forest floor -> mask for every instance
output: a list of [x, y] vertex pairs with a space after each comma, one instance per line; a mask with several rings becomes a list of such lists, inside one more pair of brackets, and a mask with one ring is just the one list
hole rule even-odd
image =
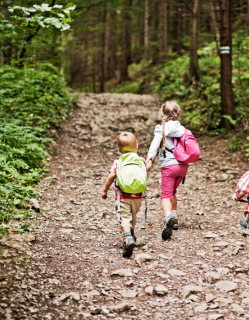
[[144, 203], [139, 213], [136, 231], [137, 243], [133, 256], [129, 259], [122, 258], [122, 234], [116, 218], [113, 185], [106, 201], [101, 198], [102, 188], [113, 160], [118, 156], [116, 140], [119, 131], [135, 131], [139, 145], [138, 154], [145, 157], [153, 136], [155, 124], [160, 122], [157, 104], [154, 97], [148, 95], [116, 94], [79, 94], [79, 108], [71, 111], [67, 120], [61, 127], [57, 148], [51, 160], [48, 173], [38, 186], [41, 210], [33, 219], [34, 233], [8, 236], [2, 239], [0, 267], [0, 319], [15, 319], [124, 319], [249, 319], [249, 253], [247, 235], [238, 224], [243, 214], [244, 205], [231, 200], [238, 178], [248, 169], [237, 153], [228, 152], [228, 138], [205, 136], [198, 137], [201, 150], [201, 158], [196, 164], [190, 165], [185, 184], [180, 186], [178, 192], [178, 208], [179, 230], [173, 232], [172, 238], [166, 242], [161, 239], [163, 220], [160, 197], [160, 163], [156, 159], [148, 176], [148, 212], [149, 224], [144, 221]]

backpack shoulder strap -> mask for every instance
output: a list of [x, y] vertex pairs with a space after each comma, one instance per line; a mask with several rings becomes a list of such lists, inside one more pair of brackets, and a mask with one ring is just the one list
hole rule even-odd
[[147, 208], [148, 210], [147, 205], [147, 199], [146, 192], [144, 192], [145, 206], [145, 222], [148, 223], [147, 212]]
[[119, 186], [117, 187], [118, 191], [117, 199], [118, 201], [118, 205], [117, 216], [117, 220], [120, 221], [120, 215], [121, 211], [120, 204], [120, 190]]
[[173, 154], [174, 150], [175, 149], [169, 150], [171, 149], [166, 148], [167, 151]]

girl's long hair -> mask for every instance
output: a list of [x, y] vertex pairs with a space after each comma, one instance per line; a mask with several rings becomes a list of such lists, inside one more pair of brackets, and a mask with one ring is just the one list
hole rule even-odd
[[164, 152], [166, 149], [166, 140], [164, 127], [165, 123], [171, 120], [178, 120], [176, 119], [180, 116], [181, 110], [181, 109], [178, 104], [174, 101], [168, 101], [162, 105], [161, 108], [162, 126], [163, 137], [162, 139], [161, 148]]

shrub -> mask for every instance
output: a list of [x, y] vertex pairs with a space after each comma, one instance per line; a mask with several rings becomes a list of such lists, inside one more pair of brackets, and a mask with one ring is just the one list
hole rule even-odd
[[46, 170], [46, 159], [49, 155], [51, 143], [55, 143], [51, 135], [52, 129], [59, 127], [60, 123], [66, 119], [67, 113], [72, 104], [65, 81], [54, 67], [48, 64], [42, 64], [38, 69], [30, 68], [25, 68], [21, 70], [10, 66], [4, 65], [0, 67], [0, 175], [0, 221], [5, 222], [11, 219], [17, 214], [27, 215], [28, 203], [31, 197], [34, 197], [34, 187]]

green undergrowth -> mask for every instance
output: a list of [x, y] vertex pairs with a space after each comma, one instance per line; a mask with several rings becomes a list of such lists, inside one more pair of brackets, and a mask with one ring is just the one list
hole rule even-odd
[[[8, 228], [6, 224], [16, 217], [20, 220], [24, 219], [28, 216], [30, 211], [29, 202], [30, 198], [35, 196], [35, 185], [41, 178], [46, 171], [47, 161], [52, 147], [55, 143], [53, 136], [60, 123], [66, 119], [67, 113], [72, 104], [65, 81], [54, 67], [48, 64], [38, 65], [38, 69], [30, 68], [18, 69], [13, 67], [4, 65], [0, 67], [0, 183], [0, 221], [2, 225], [0, 229], [0, 236], [6, 232]], [[28, 231], [24, 224], [20, 224], [19, 233]]]
[[[121, 93], [126, 92], [142, 94], [159, 94], [163, 100], [174, 99], [179, 103], [183, 110], [182, 121], [188, 124], [189, 127], [204, 133], [208, 131], [215, 134], [227, 131], [220, 126], [222, 121], [221, 110], [220, 85], [220, 59], [216, 52], [216, 43], [210, 43], [198, 51], [200, 71], [201, 77], [198, 83], [192, 79], [189, 73], [189, 55], [187, 54], [181, 57], [172, 57], [168, 62], [147, 68], [143, 74], [134, 72], [137, 68], [140, 71], [139, 67], [135, 65], [130, 65], [130, 74], [132, 74], [132, 79], [120, 85], [115, 86], [111, 91]], [[248, 122], [247, 120], [249, 111], [247, 106], [249, 102], [249, 61], [248, 57], [249, 45], [249, 37], [238, 35], [233, 42], [233, 84], [237, 116], [235, 120], [230, 117], [226, 117], [234, 128], [241, 126], [248, 131]], [[234, 145], [230, 148], [237, 149]]]

